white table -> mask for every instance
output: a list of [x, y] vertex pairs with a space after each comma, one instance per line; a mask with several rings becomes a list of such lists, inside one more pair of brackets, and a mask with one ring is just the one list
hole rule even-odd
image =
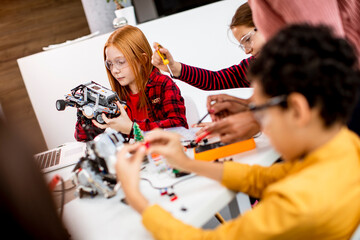
[[[66, 204], [64, 210], [64, 221], [69, 231], [74, 239], [84, 239], [88, 240], [97, 239], [152, 239], [151, 235], [147, 231], [143, 226], [141, 222], [141, 216], [130, 207], [120, 202], [124, 195], [121, 189], [115, 197], [108, 199], [101, 196], [97, 196], [93, 198], [86, 197], [81, 199], [77, 198]], [[168, 196], [161, 196], [159, 191], [152, 188], [148, 182], [144, 181], [140, 183], [141, 190], [148, 200], [152, 203], [156, 203], [168, 210], [177, 218], [195, 227], [201, 227], [213, 216], [232, 201], [237, 194], [227, 189], [217, 182], [204, 177], [196, 176], [174, 186], [174, 191], [179, 198], [172, 202]], [[265, 166], [270, 166], [279, 156], [270, 145], [266, 137], [263, 135], [255, 139], [257, 147], [253, 150], [232, 156], [235, 161], [248, 164], [257, 164]], [[181, 208], [186, 208], [186, 211], [182, 211]]]

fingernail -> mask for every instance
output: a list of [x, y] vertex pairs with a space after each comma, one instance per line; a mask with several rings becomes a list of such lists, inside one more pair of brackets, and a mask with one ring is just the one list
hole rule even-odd
[[209, 112], [211, 114], [212, 114], [216, 111], [214, 109], [210, 109]]

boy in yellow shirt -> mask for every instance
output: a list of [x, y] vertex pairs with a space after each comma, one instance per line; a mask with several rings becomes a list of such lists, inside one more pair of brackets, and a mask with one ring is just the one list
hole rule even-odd
[[[345, 124], [356, 102], [357, 89], [360, 83], [360, 75], [357, 69], [355, 52], [345, 40], [333, 37], [328, 28], [303, 25], [294, 25], [284, 29], [266, 44], [250, 71], [254, 95], [248, 108], [255, 116], [274, 147], [282, 156], [285, 161], [268, 167], [251, 166], [234, 162], [214, 163], [190, 160], [184, 153], [177, 134], [156, 129], [144, 137], [150, 144], [149, 150], [139, 144], [126, 146], [118, 153], [117, 174], [130, 205], [142, 215], [143, 223], [156, 239], [287, 239], [349, 239], [360, 223], [360, 138], [348, 129]], [[217, 180], [230, 189], [263, 199], [256, 207], [235, 219], [225, 223], [213, 230], [204, 230], [187, 225], [176, 219], [169, 213], [157, 205], [150, 205], [139, 189], [139, 171], [142, 159], [147, 152], [162, 154], [173, 167]], [[128, 157], [130, 152], [135, 154]]]

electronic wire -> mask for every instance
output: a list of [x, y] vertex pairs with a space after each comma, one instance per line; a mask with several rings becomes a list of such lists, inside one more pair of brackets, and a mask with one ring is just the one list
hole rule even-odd
[[152, 188], [159, 190], [165, 189], [168, 188], [175, 188], [173, 187], [179, 183], [184, 182], [184, 181], [195, 177], [198, 175], [191, 175], [186, 177], [185, 177], [174, 183], [167, 186], [162, 187], [158, 187], [154, 186], [152, 182], [149, 179], [145, 178], [140, 178], [140, 180], [143, 180], [148, 182]]
[[[61, 184], [61, 190], [51, 190], [54, 192], [60, 192], [61, 194], [60, 211], [60, 217], [61, 219], [63, 215], [63, 211], [65, 202], [65, 191], [69, 190], [74, 187], [72, 187], [68, 189], [65, 189], [65, 183], [62, 177], [58, 175], [56, 177], [57, 178], [60, 180]], [[54, 178], [55, 180], [55, 176]]]

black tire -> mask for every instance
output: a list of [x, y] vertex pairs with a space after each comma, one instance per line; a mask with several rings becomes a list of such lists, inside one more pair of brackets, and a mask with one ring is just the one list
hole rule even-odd
[[66, 102], [63, 100], [57, 100], [56, 103], [56, 107], [58, 111], [62, 111], [65, 110], [66, 106]]
[[96, 121], [101, 124], [104, 124], [105, 122], [102, 117], [100, 112], [96, 117]]

